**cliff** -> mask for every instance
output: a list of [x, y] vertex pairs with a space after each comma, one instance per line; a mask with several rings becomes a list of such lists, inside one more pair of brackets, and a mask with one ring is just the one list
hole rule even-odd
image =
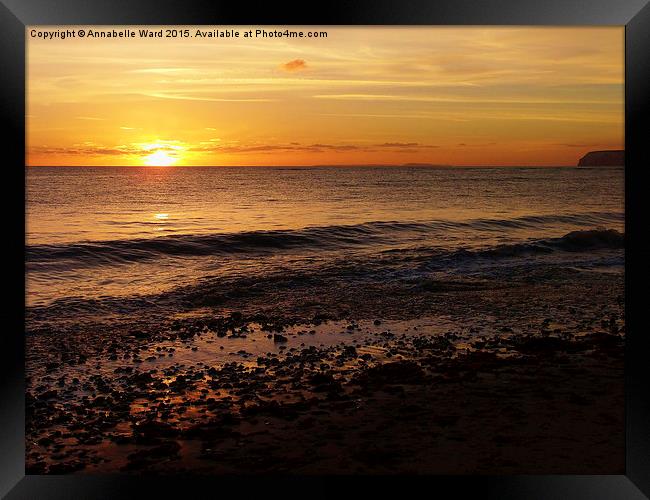
[[606, 150], [604, 151], [593, 151], [588, 153], [579, 160], [578, 166], [624, 166], [625, 156], [625, 150]]

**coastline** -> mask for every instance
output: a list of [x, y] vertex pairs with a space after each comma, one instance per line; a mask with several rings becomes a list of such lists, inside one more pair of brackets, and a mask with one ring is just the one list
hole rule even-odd
[[337, 287], [310, 284], [286, 294], [280, 283], [276, 291], [228, 298], [218, 306], [195, 303], [166, 316], [155, 306], [135, 318], [116, 315], [94, 322], [74, 322], [40, 330], [27, 336], [27, 473], [328, 473], [567, 473], [596, 474], [623, 471], [623, 353], [625, 324], [622, 274], [573, 272], [568, 269], [544, 269], [553, 279], [515, 279], [498, 285], [461, 279], [445, 283], [432, 282], [417, 289], [368, 285]]

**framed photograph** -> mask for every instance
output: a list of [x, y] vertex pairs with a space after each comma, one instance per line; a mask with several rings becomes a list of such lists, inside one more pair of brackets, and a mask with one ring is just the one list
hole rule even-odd
[[645, 305], [648, 259], [643, 245], [647, 154], [650, 10], [645, 1], [526, 1], [356, 2], [287, 9], [271, 4], [2, 0], [0, 33], [8, 254], [1, 424], [2, 459], [0, 493], [8, 499], [164, 497], [237, 489], [248, 495], [347, 491], [359, 485], [366, 495], [424, 489], [472, 498], [647, 498], [650, 493], [650, 420]]

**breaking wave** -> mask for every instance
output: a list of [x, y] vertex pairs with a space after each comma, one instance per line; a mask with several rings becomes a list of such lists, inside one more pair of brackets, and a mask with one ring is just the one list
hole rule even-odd
[[[508, 219], [478, 219], [470, 221], [384, 222], [370, 222], [361, 224], [312, 227], [294, 230], [275, 230], [212, 234], [163, 236], [155, 238], [88, 242], [51, 245], [28, 245], [26, 257], [29, 266], [38, 269], [54, 267], [78, 268], [129, 263], [169, 256], [217, 256], [224, 255], [247, 256], [298, 250], [334, 250], [355, 247], [398, 244], [409, 241], [437, 245], [450, 234], [459, 236], [457, 241], [463, 241], [463, 234], [483, 234], [487, 236], [502, 233], [514, 233], [518, 230], [543, 234], [545, 228], [570, 227], [599, 227], [623, 222], [623, 214], [611, 212], [592, 212], [580, 214], [525, 216]], [[450, 252], [476, 253], [486, 257], [513, 256], [521, 254], [560, 251], [582, 251], [599, 248], [623, 248], [623, 234], [615, 230], [598, 228], [572, 231], [559, 238], [548, 238], [513, 244], [497, 245], [486, 249], [466, 251], [448, 248]]]

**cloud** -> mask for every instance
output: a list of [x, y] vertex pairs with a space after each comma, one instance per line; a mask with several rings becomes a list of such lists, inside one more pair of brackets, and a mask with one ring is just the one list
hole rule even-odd
[[561, 143], [555, 145], [559, 146], [573, 148], [581, 148], [596, 147], [600, 146], [597, 144], [577, 143]]
[[333, 144], [317, 143], [305, 145], [294, 142], [283, 144], [221, 145], [212, 144], [208, 145], [205, 142], [198, 146], [190, 148], [191, 151], [207, 153], [230, 153], [234, 154], [241, 153], [304, 152], [322, 153], [326, 151], [335, 152], [358, 152], [363, 153], [376, 152], [389, 149], [395, 152], [409, 153], [423, 149], [436, 148], [440, 146], [415, 143], [388, 142], [381, 144], [370, 145], [348, 144]]
[[417, 146], [420, 144], [412, 142], [410, 143], [392, 142], [388, 142], [378, 145], [381, 147], [410, 147]]
[[306, 62], [302, 59], [295, 59], [281, 65], [281, 68], [286, 71], [291, 72], [299, 71], [303, 70], [307, 68]]
[[487, 142], [485, 143], [459, 143], [458, 142], [457, 147], [483, 147], [494, 146], [498, 143], [494, 142]]
[[381, 144], [377, 144], [376, 147], [390, 150], [394, 152], [413, 152], [418, 150], [436, 148], [441, 147], [437, 145], [431, 145], [423, 144], [415, 142], [386, 142]]
[[362, 149], [362, 147], [354, 145], [338, 145], [322, 144], [314, 144], [309, 147], [322, 150], [347, 151], [350, 151]]
[[197, 101], [220, 102], [272, 102], [276, 99], [260, 98], [218, 98], [206, 96], [193, 96], [189, 95], [158, 92], [154, 92], [152, 93], [142, 93], [144, 96], [157, 98], [181, 100]]
[[53, 155], [81, 155], [86, 156], [123, 155], [142, 154], [142, 151], [137, 151], [126, 146], [107, 147], [101, 146], [62, 147], [35, 147], [30, 149], [30, 153]]
[[131, 73], [142, 73], [165, 74], [173, 74], [182, 73], [187, 72], [185, 73], [190, 73], [194, 71], [192, 68], [180, 67], [170, 67], [166, 68], [149, 68], [130, 70]]
[[30, 153], [52, 155], [81, 156], [136, 156], [141, 157], [150, 155], [153, 151], [165, 151], [171, 154], [177, 153], [181, 149], [185, 147], [171, 144], [176, 141], [159, 141], [151, 144], [133, 143], [126, 145], [107, 146], [88, 142], [67, 147], [58, 147], [38, 146], [30, 148]]
[[580, 99], [572, 97], [563, 99], [537, 98], [532, 97], [528, 98], [523, 98], [506, 96], [502, 97], [490, 97], [455, 95], [443, 96], [423, 95], [381, 94], [316, 94], [311, 97], [318, 99], [340, 100], [347, 101], [403, 101], [458, 104], [466, 104], [470, 103], [483, 104], [526, 105], [577, 105], [608, 106], [621, 104], [617, 101]]
[[105, 156], [147, 156], [153, 151], [163, 150], [172, 153], [182, 150], [191, 152], [207, 154], [237, 154], [306, 152], [315, 153], [334, 152], [375, 153], [381, 151], [390, 151], [400, 153], [411, 153], [440, 146], [415, 143], [389, 142], [373, 145], [365, 144], [329, 144], [323, 143], [303, 144], [295, 142], [280, 144], [219, 144], [211, 140], [192, 145], [185, 143], [179, 145], [170, 143], [178, 141], [159, 141], [155, 143], [133, 143], [126, 145], [108, 146], [91, 143], [77, 144], [70, 147], [53, 147], [43, 146], [30, 148], [30, 153], [53, 155]]
[[[326, 149], [337, 150], [338, 146], [319, 144], [310, 145], [290, 144], [262, 144], [242, 145], [232, 144], [228, 145], [208, 144], [204, 144], [190, 148], [191, 151], [206, 153], [230, 153], [234, 154], [241, 153], [261, 153], [306, 151], [311, 152], [321, 152]], [[351, 146], [340, 146], [340, 148], [348, 148]]]

